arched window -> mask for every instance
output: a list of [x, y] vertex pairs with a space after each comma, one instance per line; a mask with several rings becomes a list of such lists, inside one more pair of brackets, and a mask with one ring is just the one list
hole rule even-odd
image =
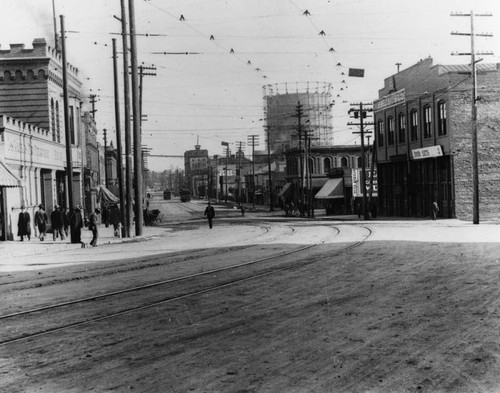
[[416, 110], [412, 110], [410, 113], [410, 133], [411, 141], [417, 141], [418, 139], [418, 114]]
[[324, 158], [323, 161], [324, 173], [328, 173], [330, 170], [332, 166], [331, 165], [331, 159], [327, 157], [328, 158]]
[[348, 164], [348, 159], [346, 157], [342, 157], [340, 163], [341, 163], [341, 167], [346, 167], [350, 166]]
[[447, 122], [446, 103], [443, 101], [439, 101], [438, 104], [437, 108], [438, 114], [437, 112], [438, 118], [438, 135], [442, 136], [447, 134]]
[[362, 157], [357, 157], [357, 168], [362, 168], [363, 164], [362, 166]]
[[315, 165], [314, 158], [309, 158], [308, 161], [308, 165], [309, 173], [315, 173]]
[[378, 143], [378, 147], [383, 147], [384, 145], [384, 121], [382, 120], [378, 120], [377, 125], [377, 133], [376, 135]]
[[400, 113], [398, 119], [398, 140], [400, 144], [402, 144], [406, 142], [406, 117], [404, 113]]
[[430, 105], [426, 105], [423, 109], [423, 114], [424, 118], [423, 121], [424, 125], [423, 129], [424, 133], [424, 138], [430, 138], [432, 134], [432, 109]]
[[394, 145], [395, 125], [394, 117], [390, 116], [387, 120], [387, 128], [388, 126], [387, 133], [387, 141], [388, 145]]

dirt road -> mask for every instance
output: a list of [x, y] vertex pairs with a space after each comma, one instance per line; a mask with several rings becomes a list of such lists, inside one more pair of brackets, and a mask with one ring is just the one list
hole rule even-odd
[[[287, 231], [283, 224], [266, 223], [274, 233], [240, 247], [217, 246], [197, 251], [200, 255], [178, 253], [176, 258], [147, 260], [94, 263], [85, 269], [80, 265], [53, 270], [17, 272], [1, 282], [0, 293], [3, 299], [2, 314], [70, 298], [80, 297], [214, 268], [218, 266], [284, 252], [307, 244], [315, 246], [283, 258], [292, 268], [244, 281], [195, 296], [183, 298], [131, 313], [26, 340], [0, 346], [1, 369], [0, 390], [11, 392], [274, 392], [500, 392], [499, 265], [500, 245], [495, 239], [496, 231], [463, 226], [452, 228], [442, 223], [429, 225], [415, 224], [298, 224]], [[219, 229], [219, 234], [245, 231], [245, 225], [236, 224]], [[35, 319], [40, 327], [53, 322], [41, 313]], [[0, 320], [2, 331], [12, 333], [12, 322]], [[82, 317], [77, 308], [71, 308], [63, 315]], [[100, 307], [96, 301], [93, 312], [106, 313], [109, 305]], [[183, 230], [187, 233], [202, 230], [195, 226]], [[322, 244], [314, 245], [314, 239], [328, 239]], [[135, 300], [142, 301], [139, 291]]]

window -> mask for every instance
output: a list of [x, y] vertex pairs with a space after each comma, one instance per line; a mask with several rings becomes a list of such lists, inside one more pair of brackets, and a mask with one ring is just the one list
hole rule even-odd
[[74, 108], [73, 106], [69, 106], [69, 127], [71, 140], [71, 144], [74, 145], [75, 145], [74, 121]]
[[410, 131], [411, 141], [417, 141], [418, 139], [418, 114], [416, 110], [412, 110], [410, 113]]
[[51, 100], [50, 111], [51, 109], [51, 121], [50, 128], [52, 135], [52, 140], [55, 141], [56, 141], [56, 131], [55, 112], [55, 107], [53, 97]]
[[313, 158], [309, 158], [308, 161], [308, 169], [310, 174], [315, 173], [314, 167], [315, 167], [314, 159]]
[[443, 101], [439, 101], [438, 104], [438, 135], [442, 136], [447, 134], [446, 103]]
[[432, 108], [429, 106], [425, 106], [423, 111], [424, 119], [424, 138], [430, 138], [432, 134]]
[[395, 122], [393, 117], [392, 116], [387, 119], [388, 134], [387, 143], [389, 145], [394, 145], [395, 126]]
[[378, 147], [383, 147], [384, 145], [384, 124], [383, 120], [379, 120], [377, 123], [377, 133], [376, 137], [378, 142]]
[[346, 157], [342, 157], [341, 160], [341, 167], [348, 167], [348, 161]]
[[362, 166], [362, 157], [357, 157], [357, 168], [362, 168], [363, 164]]
[[405, 114], [401, 113], [400, 115], [399, 113], [398, 124], [398, 139], [401, 144], [406, 142], [406, 118]]
[[60, 143], [61, 141], [61, 132], [60, 121], [60, 117], [58, 101], [57, 100], [55, 104], [56, 108], [56, 128], [57, 142]]
[[331, 168], [331, 159], [329, 158], [324, 158], [323, 162], [324, 172], [324, 173], [328, 173]]

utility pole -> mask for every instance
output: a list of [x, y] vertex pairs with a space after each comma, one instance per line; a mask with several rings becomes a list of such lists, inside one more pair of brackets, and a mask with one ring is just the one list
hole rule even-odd
[[241, 142], [238, 142], [239, 146], [238, 157], [238, 167], [237, 171], [238, 183], [238, 207], [241, 207], [241, 181], [242, 176], [241, 175], [241, 162], [242, 148], [243, 142], [239, 141]]
[[95, 114], [97, 111], [97, 109], [95, 109], [95, 105], [97, 101], [97, 95], [93, 94], [92, 93], [89, 97], [89, 101], [92, 107], [92, 109], [90, 112], [92, 115], [93, 120], [95, 121]]
[[139, 65], [139, 70], [139, 104], [140, 110], [141, 128], [142, 131], [143, 112], [142, 110], [143, 108], [143, 77], [146, 76], [156, 76], [156, 73], [150, 72], [144, 72], [144, 70], [151, 70], [156, 71], [156, 67], [154, 65], [150, 66]]
[[131, 237], [131, 230], [133, 214], [132, 208], [133, 204], [132, 153], [132, 146], [130, 124], [130, 91], [129, 68], [129, 53], [128, 44], [127, 21], [127, 14], [125, 0], [120, 0], [121, 6], [121, 28], [123, 53], [124, 99], [124, 122], [125, 144], [125, 179], [126, 201], [125, 205], [121, 208], [126, 210], [126, 219], [124, 224], [126, 237]]
[[226, 152], [226, 156], [225, 175], [225, 203], [227, 204], [228, 184], [227, 185], [228, 179], [228, 172], [229, 152], [229, 143], [227, 142], [221, 142], [221, 146], [225, 146]]
[[71, 132], [69, 110], [68, 80], [67, 73], [66, 46], [66, 42], [64, 20], [64, 16], [60, 14], [61, 34], [62, 66], [63, 82], [63, 90], [64, 112], [65, 134], [66, 161], [66, 172], [68, 191], [68, 207], [69, 211], [73, 211], [74, 206], [73, 195], [73, 171], [72, 162], [71, 139]]
[[373, 108], [368, 106], [371, 104], [355, 103], [357, 104], [351, 104], [351, 106], [359, 108], [351, 108], [348, 112], [350, 115], [352, 112], [355, 119], [359, 119], [359, 123], [355, 123], [349, 122], [348, 125], [360, 125], [360, 132], [352, 132], [355, 134], [360, 134], [361, 140], [361, 173], [360, 186], [362, 189], [362, 204], [363, 216], [365, 220], [369, 220], [369, 214], [366, 203], [367, 198], [366, 191], [366, 174], [365, 153], [364, 142], [365, 134], [372, 133], [369, 131], [365, 131], [364, 128], [367, 125], [373, 125], [373, 122], [364, 122], [364, 119], [368, 117], [368, 112], [372, 112]]
[[255, 209], [255, 144], [258, 143], [258, 135], [252, 134], [254, 135], [251, 135], [247, 136], [248, 142], [251, 142], [252, 146], [252, 193], [253, 197], [252, 199], [253, 205], [253, 209]]
[[103, 128], [104, 149], [104, 159], [105, 177], [105, 186], [107, 189], [108, 185], [108, 169], [106, 153], [107, 153], [107, 130]]
[[267, 146], [268, 169], [269, 189], [269, 210], [270, 212], [274, 211], [273, 202], [273, 185], [272, 180], [271, 165], [270, 144], [270, 126], [266, 126]]
[[397, 67], [397, 71], [399, 74], [400, 70], [400, 66], [403, 64], [399, 62], [396, 62], [395, 64]]
[[134, 4], [135, 0], [129, 0], [129, 15], [130, 21], [129, 25], [131, 58], [132, 76], [131, 80], [132, 84], [133, 129], [134, 151], [134, 169], [135, 223], [135, 231], [137, 237], [143, 234], [143, 210], [142, 173], [141, 141], [140, 116], [141, 118], [138, 96], [137, 53], [135, 22], [135, 11]]
[[473, 183], [473, 224], [479, 224], [479, 178], [477, 136], [477, 85], [476, 80], [477, 76], [476, 63], [482, 61], [482, 59], [476, 60], [476, 55], [494, 55], [490, 52], [480, 52], [476, 53], [475, 48], [475, 36], [492, 37], [493, 35], [488, 33], [477, 34], [474, 30], [474, 16], [485, 17], [489, 17], [493, 14], [475, 14], [472, 9], [469, 14], [459, 13], [452, 13], [451, 16], [463, 16], [470, 17], [470, 21], [471, 29], [470, 33], [464, 33], [452, 32], [451, 35], [463, 35], [471, 37], [471, 53], [452, 53], [452, 55], [467, 55], [471, 56], [472, 91], [471, 94], [471, 129], [472, 161]]
[[[117, 153], [118, 158], [117, 163], [117, 168], [119, 188], [120, 210], [120, 219], [123, 226], [122, 231], [125, 226], [126, 219], [124, 187], [123, 171], [122, 150], [121, 134], [120, 109], [119, 94], [118, 71], [118, 64], [116, 43], [116, 39], [112, 38], [113, 52], [113, 70], [114, 78], [115, 112], [115, 118]], [[120, 233], [120, 237], [125, 234]]]
[[[303, 132], [302, 125], [302, 117], [304, 116], [303, 111], [303, 105], [298, 101], [296, 108], [296, 116], [298, 120], [297, 124], [297, 128], [299, 143], [299, 167], [300, 175], [299, 204], [299, 208], [300, 208], [305, 199], [305, 195], [304, 174], [305, 166], [303, 150], [302, 145]], [[302, 216], [302, 208], [301, 211]]]

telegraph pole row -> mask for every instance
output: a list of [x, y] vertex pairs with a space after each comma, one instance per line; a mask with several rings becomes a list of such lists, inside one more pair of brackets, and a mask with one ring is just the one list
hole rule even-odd
[[470, 33], [464, 33], [452, 32], [451, 35], [463, 35], [471, 37], [471, 53], [461, 53], [455, 52], [451, 55], [466, 55], [471, 56], [472, 91], [471, 102], [471, 114], [472, 154], [473, 188], [473, 224], [479, 224], [479, 180], [477, 136], [477, 85], [476, 80], [477, 76], [476, 63], [477, 63], [483, 60], [481, 59], [476, 60], [476, 55], [493, 55], [493, 52], [475, 52], [475, 42], [474, 38], [477, 36], [487, 37], [491, 37], [494, 35], [487, 33], [483, 33], [479, 34], [474, 32], [474, 17], [489, 17], [493, 14], [476, 14], [471, 10], [469, 14], [459, 13], [452, 13], [451, 16], [463, 16], [470, 17], [471, 30]]
[[370, 134], [372, 131], [365, 131], [364, 128], [365, 126], [375, 124], [372, 122], [368, 122], [364, 121], [368, 116], [368, 112], [373, 112], [373, 108], [368, 104], [359, 103], [351, 104], [352, 108], [348, 111], [352, 118], [359, 119], [359, 123], [347, 122], [348, 125], [360, 125], [360, 132], [353, 132], [353, 134], [360, 134], [361, 142], [361, 173], [360, 186], [362, 190], [362, 204], [363, 216], [365, 220], [369, 220], [369, 213], [366, 204], [366, 172], [365, 155], [364, 142], [365, 134]]

